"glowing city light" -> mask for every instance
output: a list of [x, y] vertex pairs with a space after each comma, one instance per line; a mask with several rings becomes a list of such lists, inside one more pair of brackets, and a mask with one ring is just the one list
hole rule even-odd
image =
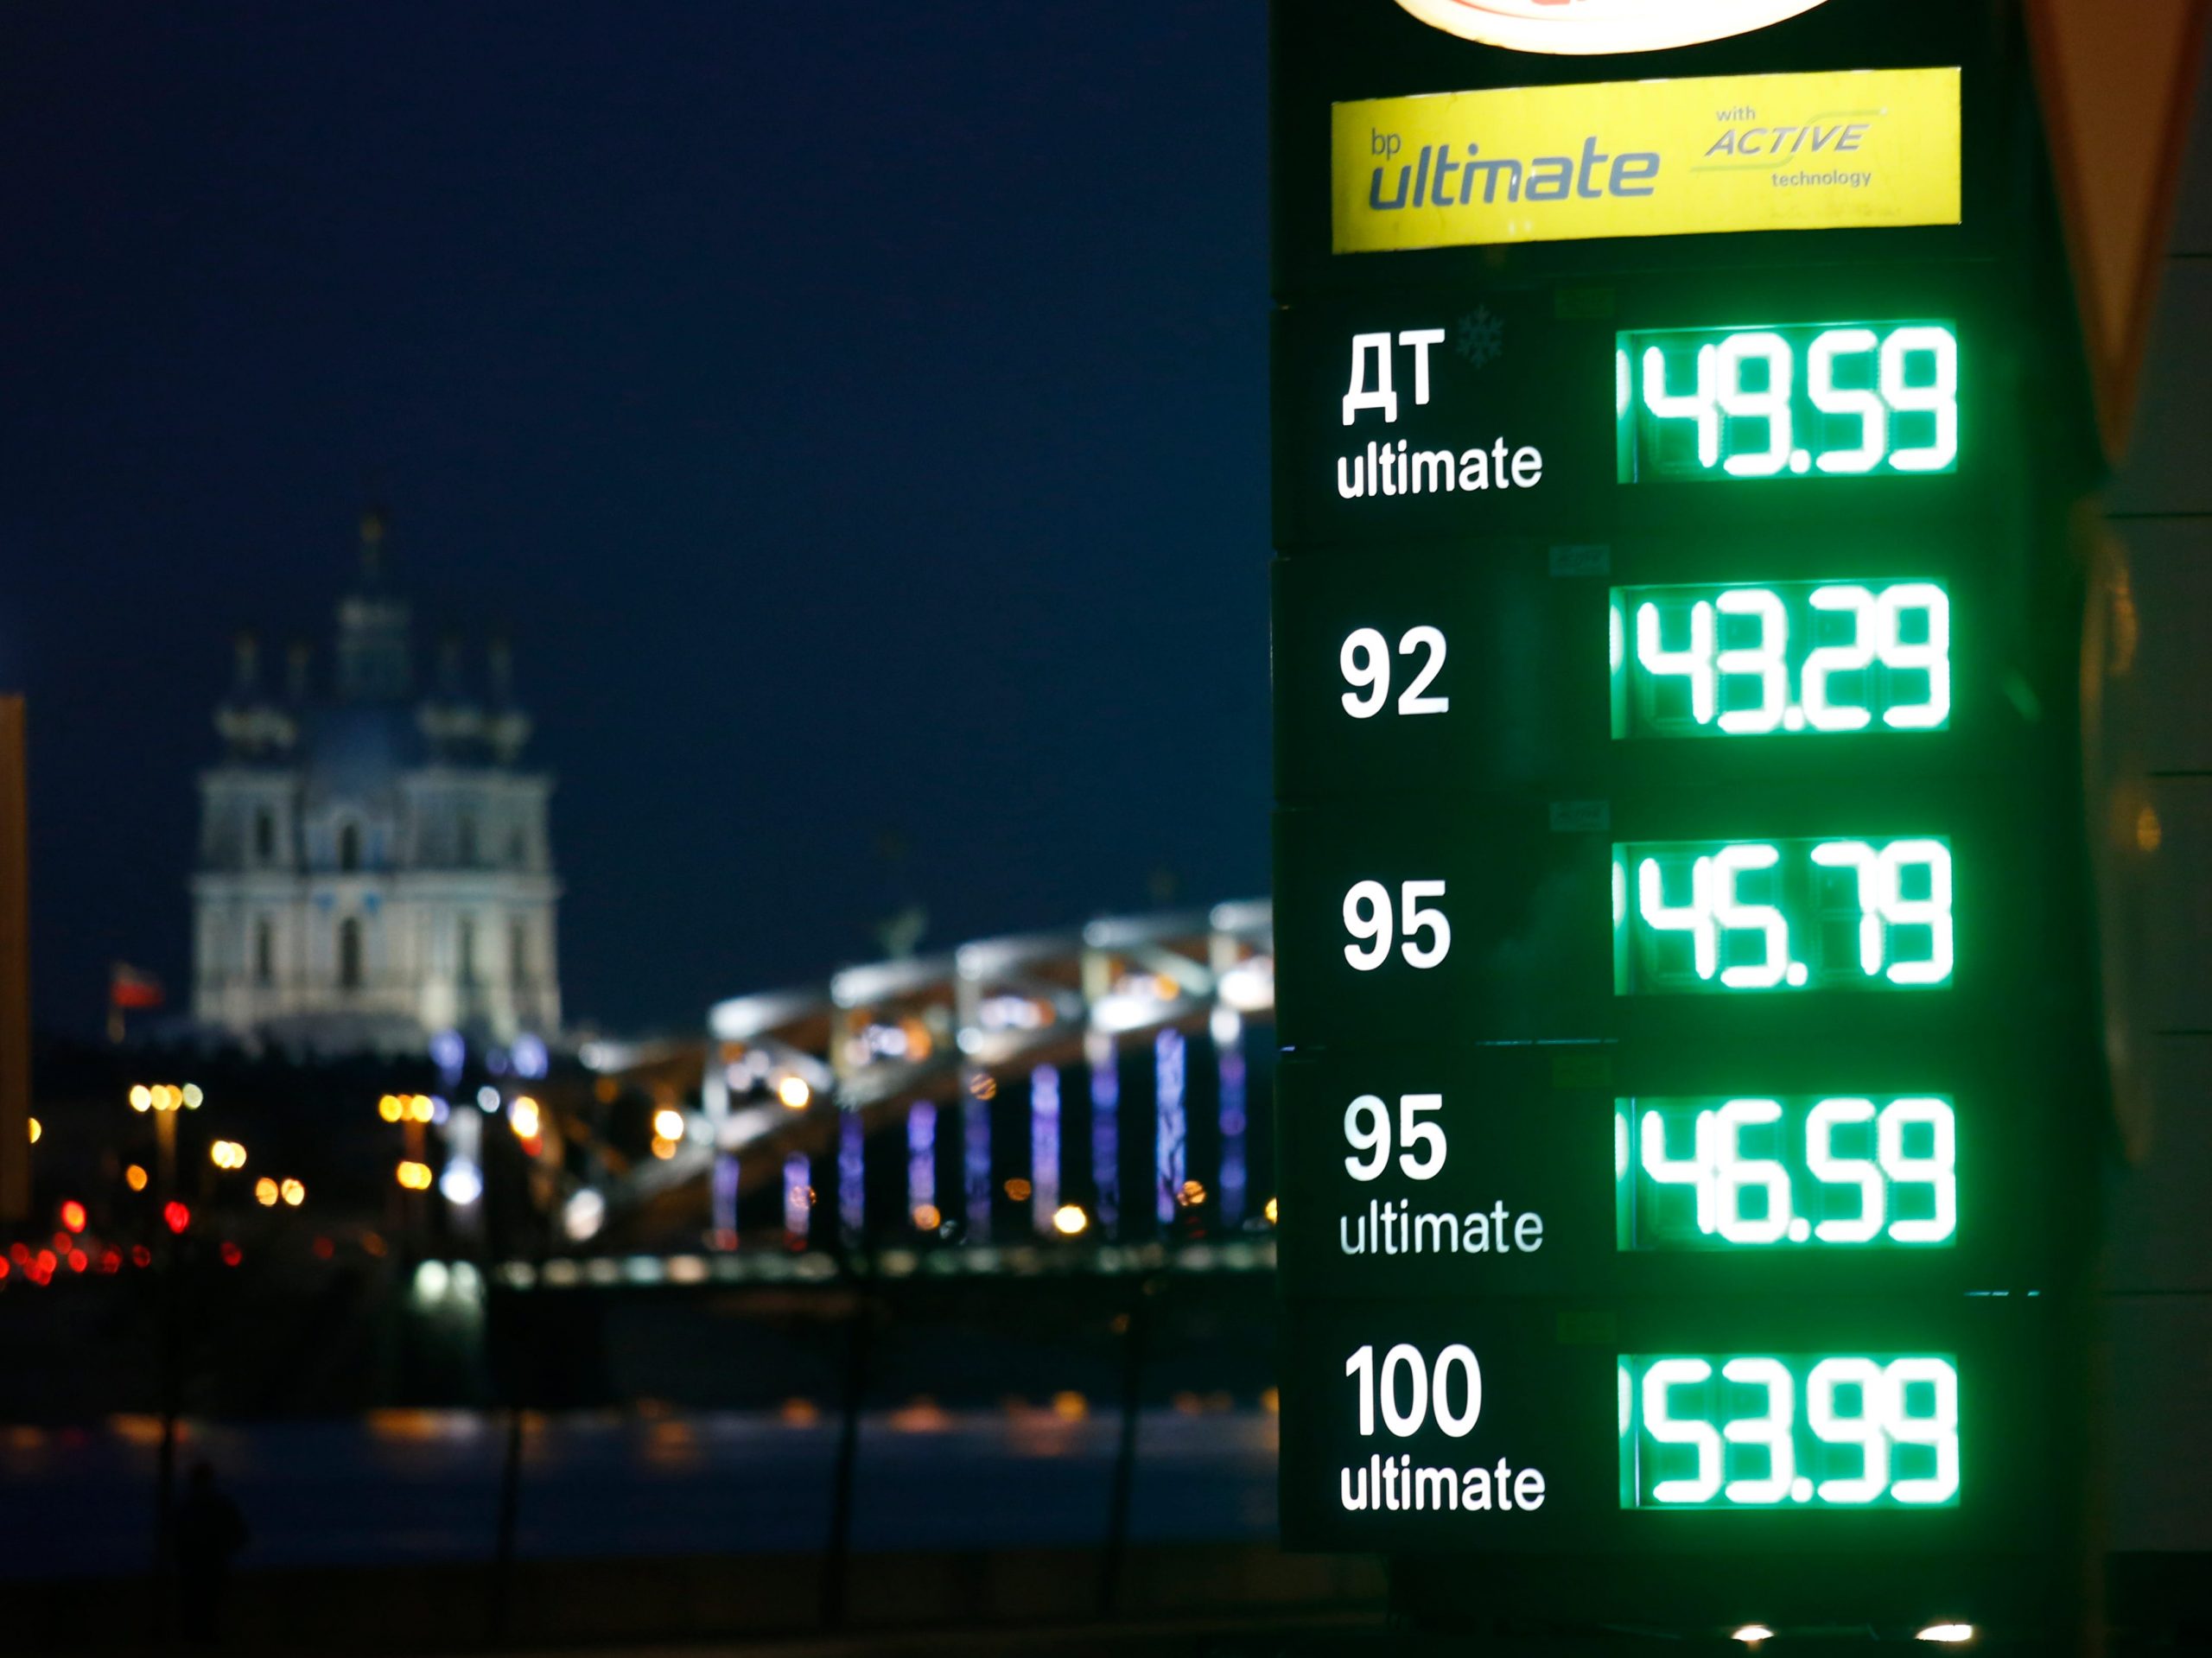
[[1173, 1221], [1174, 1208], [1192, 1204], [1185, 1192], [1186, 1121], [1185, 1109], [1186, 1044], [1180, 1032], [1170, 1028], [1160, 1031], [1154, 1039], [1155, 1102], [1155, 1173], [1157, 1219], [1163, 1223]]
[[571, 1196], [563, 1208], [563, 1229], [571, 1241], [584, 1242], [594, 1236], [604, 1223], [606, 1212], [605, 1201], [600, 1193], [588, 1187], [578, 1191]]
[[130, 1164], [124, 1171], [125, 1183], [132, 1192], [143, 1191], [149, 1183], [149, 1174], [145, 1168], [136, 1164]]
[[1096, 1220], [1110, 1235], [1117, 1222], [1120, 1191], [1118, 1117], [1119, 1100], [1118, 1056], [1110, 1033], [1095, 1029], [1085, 1035], [1085, 1049], [1091, 1113], [1092, 1166]]
[[381, 1096], [378, 1103], [378, 1115], [384, 1121], [395, 1123], [400, 1121], [405, 1113], [405, 1103], [401, 1096], [387, 1094]]
[[[933, 1102], [919, 1102], [910, 1107], [907, 1122], [908, 1168], [908, 1209], [919, 1229], [933, 1230], [938, 1223], [935, 1187], [935, 1136], [937, 1108]], [[931, 1217], [926, 1223], [919, 1218], [925, 1210]]]
[[736, 1248], [740, 1176], [739, 1159], [733, 1152], [717, 1152], [710, 1177], [710, 1227], [717, 1249]]
[[292, 1207], [297, 1207], [303, 1204], [305, 1196], [304, 1184], [296, 1178], [286, 1178], [280, 1183], [279, 1192], [284, 1204]]
[[652, 1125], [655, 1135], [661, 1140], [672, 1142], [680, 1142], [685, 1135], [685, 1122], [683, 1114], [673, 1107], [662, 1107], [654, 1113]]
[[811, 1098], [811, 1089], [803, 1077], [791, 1074], [783, 1077], [777, 1085], [777, 1095], [782, 1104], [790, 1109], [799, 1110], [806, 1108]]
[[972, 1097], [961, 1107], [963, 1191], [969, 1239], [976, 1243], [988, 1241], [992, 1215], [992, 1102], [996, 1091], [996, 1081], [987, 1073], [976, 1071], [967, 1077], [967, 1090]]
[[1074, 1237], [1084, 1232], [1089, 1225], [1089, 1217], [1080, 1205], [1070, 1204], [1060, 1206], [1053, 1214], [1052, 1223], [1055, 1230], [1063, 1236]]
[[537, 1102], [528, 1096], [516, 1097], [509, 1108], [509, 1120], [512, 1129], [518, 1137], [525, 1140], [537, 1139], [542, 1128], [541, 1113]]
[[450, 1203], [463, 1208], [474, 1203], [481, 1196], [483, 1185], [480, 1172], [473, 1161], [457, 1159], [450, 1162], [439, 1178], [439, 1191]]
[[545, 1043], [535, 1035], [525, 1033], [517, 1039], [511, 1050], [511, 1058], [516, 1074], [525, 1078], [542, 1078], [548, 1074], [550, 1057]]
[[1937, 1622], [1927, 1625], [1916, 1631], [1916, 1638], [1922, 1641], [1949, 1644], [1961, 1644], [1974, 1641], [1976, 1632], [1974, 1624], [1960, 1622]]
[[239, 1142], [225, 1140], [217, 1140], [211, 1144], [209, 1150], [210, 1161], [219, 1169], [235, 1170], [245, 1166], [247, 1156], [245, 1149]]
[[784, 1214], [786, 1244], [793, 1248], [804, 1246], [810, 1225], [810, 1213], [815, 1196], [811, 1183], [810, 1161], [804, 1153], [794, 1153], [786, 1159], [784, 1170]]
[[849, 1239], [858, 1240], [865, 1230], [866, 1170], [863, 1121], [857, 1112], [841, 1112], [837, 1173], [837, 1190], [841, 1226]]
[[82, 1233], [87, 1223], [87, 1212], [84, 1204], [78, 1200], [69, 1199], [63, 1202], [60, 1207], [59, 1215], [61, 1226], [67, 1232], [73, 1234]]
[[1060, 1209], [1060, 1093], [1058, 1069], [1049, 1064], [1036, 1067], [1030, 1077], [1031, 1130], [1031, 1168], [1033, 1182], [1023, 1182], [1025, 1189], [1018, 1201], [1033, 1201], [1033, 1216], [1040, 1227]]
[[133, 1109], [143, 1113], [151, 1108], [151, 1091], [144, 1083], [132, 1086], [129, 1092], [129, 1102]]
[[1747, 1623], [1732, 1631], [1730, 1638], [1751, 1646], [1773, 1637], [1773, 1630], [1767, 1626], [1758, 1623]]
[[1218, 1083], [1217, 1118], [1220, 1138], [1219, 1167], [1221, 1220], [1226, 1228], [1240, 1228], [1244, 1221], [1248, 1173], [1246, 1148], [1247, 1117], [1247, 1069], [1242, 1048], [1243, 1020], [1234, 1008], [1217, 1006], [1211, 1018], [1211, 1034], [1216, 1052]]
[[403, 1188], [411, 1191], [425, 1191], [432, 1185], [432, 1172], [427, 1164], [410, 1159], [401, 1161], [396, 1168], [396, 1179]]
[[264, 1207], [274, 1207], [279, 1201], [280, 1196], [278, 1184], [273, 1178], [264, 1176], [257, 1181], [254, 1190], [254, 1193], [257, 1202]]

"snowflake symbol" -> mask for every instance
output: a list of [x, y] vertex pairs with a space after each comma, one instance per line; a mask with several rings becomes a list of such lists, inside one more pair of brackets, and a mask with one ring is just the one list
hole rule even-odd
[[1461, 316], [1457, 322], [1455, 349], [1472, 367], [1481, 368], [1502, 355], [1503, 327], [1502, 321], [1484, 306]]

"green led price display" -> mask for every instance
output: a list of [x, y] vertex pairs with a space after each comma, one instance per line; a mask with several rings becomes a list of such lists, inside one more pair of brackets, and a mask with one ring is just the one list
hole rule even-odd
[[1882, 1099], [1861, 1096], [1624, 1099], [1616, 1102], [1617, 1242], [1624, 1251], [1805, 1246], [1948, 1246], [1957, 1232], [1955, 1113], [1949, 1099], [1923, 1096]]
[[1951, 708], [1948, 595], [1933, 581], [1915, 581], [1867, 584], [1840, 582], [1618, 588], [1611, 593], [1610, 651], [1613, 735], [1617, 738], [1759, 735], [1775, 733], [1914, 732], [1947, 728]]
[[1947, 840], [1916, 836], [1881, 842], [1850, 840], [1616, 844], [1612, 867], [1616, 992], [1627, 994], [1815, 988], [1924, 988], [1948, 985], [1953, 970], [1952, 858]]
[[1960, 1388], [1955, 1363], [1949, 1356], [1624, 1356], [1619, 1362], [1622, 1507], [1640, 1509], [1914, 1508], [1956, 1506], [1960, 1487]]
[[1957, 340], [1948, 322], [1897, 322], [1622, 333], [1616, 337], [1617, 473], [1620, 482], [1942, 473], [1955, 471], [1959, 446]]

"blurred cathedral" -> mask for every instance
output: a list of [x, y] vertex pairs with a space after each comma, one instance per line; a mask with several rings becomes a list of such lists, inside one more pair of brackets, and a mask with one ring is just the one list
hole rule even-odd
[[327, 675], [315, 675], [308, 645], [293, 645], [282, 687], [264, 684], [256, 641], [240, 637], [234, 686], [214, 715], [226, 753], [200, 777], [200, 835], [194, 894], [195, 1019], [233, 1035], [323, 1053], [417, 1048], [428, 1034], [453, 1029], [492, 1042], [557, 1032], [560, 1017], [555, 926], [559, 891], [547, 834], [550, 776], [520, 763], [531, 721], [513, 699], [510, 650], [494, 639], [478, 664], [467, 664], [457, 637], [442, 643], [429, 684], [417, 688], [408, 604], [391, 590], [384, 566], [385, 524], [374, 512], [362, 520], [359, 582], [338, 607], [334, 658]]

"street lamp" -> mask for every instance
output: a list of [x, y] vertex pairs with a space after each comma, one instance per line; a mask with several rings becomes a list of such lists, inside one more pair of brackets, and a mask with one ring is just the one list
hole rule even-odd
[[204, 1101], [204, 1091], [196, 1084], [143, 1083], [131, 1086], [127, 1097], [134, 1111], [154, 1114], [160, 1155], [161, 1190], [165, 1194], [174, 1191], [175, 1181], [175, 1121], [180, 1110], [196, 1110]]

